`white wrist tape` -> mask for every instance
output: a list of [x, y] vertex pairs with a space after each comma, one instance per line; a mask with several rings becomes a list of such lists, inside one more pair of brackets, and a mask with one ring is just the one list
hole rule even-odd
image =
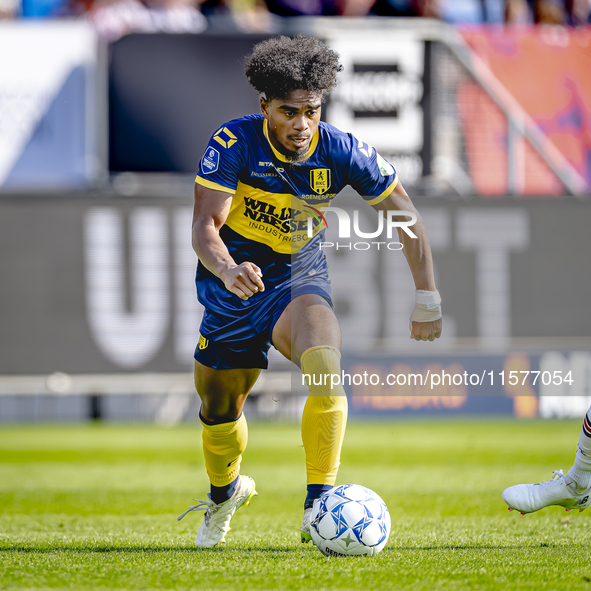
[[441, 298], [438, 290], [432, 291], [415, 290], [415, 305], [412, 313], [410, 317], [410, 321], [419, 322], [431, 322], [439, 319], [442, 317], [441, 308]]

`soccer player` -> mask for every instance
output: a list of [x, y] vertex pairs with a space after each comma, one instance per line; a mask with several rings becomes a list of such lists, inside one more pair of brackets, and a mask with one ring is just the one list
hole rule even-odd
[[523, 514], [537, 511], [545, 507], [555, 505], [564, 507], [568, 511], [576, 508], [582, 511], [591, 504], [591, 407], [587, 412], [583, 422], [573, 466], [565, 476], [562, 470], [555, 470], [551, 480], [536, 484], [522, 484], [511, 486], [503, 491], [502, 498], [511, 510], [518, 510]]
[[[254, 480], [240, 474], [241, 455], [247, 445], [247, 423], [242, 411], [245, 400], [262, 369], [267, 369], [267, 353], [271, 344], [308, 375], [340, 374], [341, 331], [332, 306], [325, 255], [320, 247], [326, 226], [318, 208], [327, 206], [345, 186], [350, 185], [378, 212], [412, 211], [418, 218], [412, 228], [415, 238], [399, 229], [399, 237], [416, 286], [416, 304], [411, 317], [411, 338], [430, 342], [441, 335], [441, 300], [435, 286], [430, 246], [422, 219], [404, 190], [392, 166], [369, 145], [320, 121], [322, 98], [335, 86], [341, 67], [338, 55], [317, 39], [277, 37], [256, 45], [246, 61], [246, 76], [260, 97], [261, 114], [245, 116], [222, 125], [213, 135], [202, 158], [196, 179], [192, 242], [199, 259], [196, 283], [199, 300], [205, 308], [195, 359], [195, 385], [200, 397], [205, 465], [211, 485], [210, 502], [200, 502], [188, 510], [206, 510], [195, 545], [210, 548], [224, 539], [233, 513], [256, 495]], [[335, 484], [347, 416], [347, 401], [343, 387], [317, 386], [312, 378], [301, 424], [307, 471], [307, 490], [301, 534], [303, 542], [308, 540], [312, 502]]]

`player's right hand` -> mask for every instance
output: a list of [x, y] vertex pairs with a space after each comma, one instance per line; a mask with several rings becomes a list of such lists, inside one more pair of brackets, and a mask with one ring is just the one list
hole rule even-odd
[[246, 300], [257, 293], [264, 292], [265, 288], [261, 278], [263, 273], [258, 266], [250, 262], [244, 262], [221, 273], [220, 278], [224, 283], [227, 290], [244, 300]]

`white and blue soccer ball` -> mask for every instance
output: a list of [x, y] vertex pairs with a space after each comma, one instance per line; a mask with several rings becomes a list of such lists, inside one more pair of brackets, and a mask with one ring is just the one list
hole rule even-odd
[[324, 555], [362, 555], [373, 556], [380, 552], [387, 543], [391, 528], [391, 518], [387, 507], [384, 502], [375, 492], [361, 485], [345, 484], [333, 488], [326, 492], [315, 502], [312, 510], [310, 532], [314, 543]]

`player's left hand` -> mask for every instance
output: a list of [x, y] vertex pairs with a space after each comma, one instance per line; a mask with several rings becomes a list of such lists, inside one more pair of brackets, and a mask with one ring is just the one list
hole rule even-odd
[[436, 338], [440, 337], [442, 329], [442, 318], [431, 322], [419, 322], [411, 321], [411, 331], [410, 338], [419, 341], [432, 341]]

